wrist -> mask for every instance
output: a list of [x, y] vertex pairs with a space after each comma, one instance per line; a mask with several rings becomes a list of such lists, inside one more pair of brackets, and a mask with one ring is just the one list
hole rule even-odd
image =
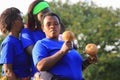
[[65, 55], [65, 51], [61, 50], [59, 52], [61, 55]]

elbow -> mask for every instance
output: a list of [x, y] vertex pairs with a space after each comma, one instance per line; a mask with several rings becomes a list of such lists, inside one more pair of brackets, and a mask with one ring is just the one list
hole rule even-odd
[[40, 71], [45, 71], [44, 67], [41, 65], [37, 65], [37, 70]]
[[37, 66], [36, 66], [38, 71], [47, 71], [49, 67], [46, 65], [45, 64], [45, 63], [38, 62]]

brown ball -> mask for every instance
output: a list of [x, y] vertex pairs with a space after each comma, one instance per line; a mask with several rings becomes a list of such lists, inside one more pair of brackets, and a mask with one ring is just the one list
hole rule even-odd
[[70, 31], [65, 31], [64, 33], [63, 31], [62, 37], [64, 41], [73, 41], [74, 39], [74, 33]]
[[91, 56], [95, 56], [97, 54], [98, 50], [97, 46], [95, 44], [91, 43], [89, 44], [87, 44], [85, 48], [85, 52], [89, 55]]

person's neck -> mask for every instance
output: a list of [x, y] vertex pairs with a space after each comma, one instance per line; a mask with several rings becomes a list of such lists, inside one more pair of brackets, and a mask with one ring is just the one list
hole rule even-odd
[[53, 40], [58, 41], [58, 38], [56, 37], [52, 37], [54, 38], [46, 37]]
[[17, 38], [19, 38], [19, 33], [13, 32], [9, 32], [9, 35], [13, 36]]

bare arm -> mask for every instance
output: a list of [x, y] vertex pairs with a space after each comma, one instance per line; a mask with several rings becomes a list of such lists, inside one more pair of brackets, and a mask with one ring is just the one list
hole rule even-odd
[[25, 49], [26, 52], [31, 56], [32, 56], [32, 50], [34, 46], [35, 45], [31, 45], [26, 48]]
[[38, 62], [37, 67], [38, 70], [41, 71], [47, 71], [48, 70], [58, 62], [71, 48], [72, 50], [72, 43], [70, 41], [66, 41], [63, 45], [61, 49], [53, 55], [42, 59], [42, 60]]
[[5, 74], [9, 80], [17, 80], [16, 76], [13, 71], [12, 68], [12, 64], [5, 64], [3, 65]]
[[83, 72], [89, 65], [94, 64], [98, 62], [98, 59], [96, 55], [94, 58], [89, 57], [85, 60], [83, 62], [82, 67]]

